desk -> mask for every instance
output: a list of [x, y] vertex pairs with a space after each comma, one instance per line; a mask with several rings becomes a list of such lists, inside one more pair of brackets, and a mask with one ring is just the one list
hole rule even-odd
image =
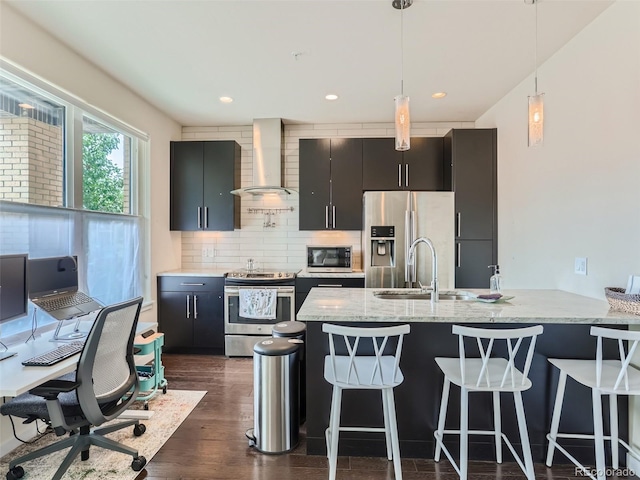
[[[0, 396], [13, 397], [22, 394], [47, 381], [58, 377], [64, 374], [75, 370], [79, 356], [75, 355], [51, 366], [43, 367], [25, 367], [20, 363], [24, 360], [51, 350], [66, 342], [50, 342], [54, 331], [48, 331], [26, 344], [19, 344], [11, 346], [10, 350], [18, 354], [0, 362]], [[137, 324], [137, 334], [157, 327], [157, 323], [142, 322]], [[69, 327], [73, 328], [73, 321]]]

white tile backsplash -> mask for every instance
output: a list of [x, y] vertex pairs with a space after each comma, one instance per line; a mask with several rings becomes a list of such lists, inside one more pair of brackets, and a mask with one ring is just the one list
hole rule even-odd
[[[254, 258], [258, 267], [295, 270], [304, 268], [306, 261], [306, 245], [353, 245], [354, 268], [361, 269], [361, 231], [298, 231], [299, 213], [298, 195], [295, 193], [287, 197], [241, 197], [241, 229], [231, 232], [182, 232], [182, 269], [211, 267], [235, 269], [244, 267], [248, 258]], [[285, 125], [284, 146], [285, 160], [284, 171], [285, 175], [284, 186], [295, 189], [299, 186], [299, 138], [360, 137], [392, 137], [394, 133], [394, 123], [372, 123], [368, 124], [319, 124]], [[183, 127], [182, 140], [236, 140], [241, 147], [241, 187], [249, 186], [253, 182], [252, 159], [252, 125], [240, 126], [208, 127]], [[413, 136], [442, 136], [451, 128], [474, 128], [473, 122], [412, 123]], [[249, 208], [293, 208], [292, 212], [286, 211], [272, 216], [276, 227], [264, 227], [265, 214], [247, 212]], [[213, 252], [213, 256], [204, 256], [205, 252]]]

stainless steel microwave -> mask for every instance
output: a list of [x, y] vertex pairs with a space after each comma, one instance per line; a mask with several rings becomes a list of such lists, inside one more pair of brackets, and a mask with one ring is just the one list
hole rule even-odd
[[307, 271], [312, 272], [352, 272], [353, 267], [352, 262], [352, 246], [307, 246]]

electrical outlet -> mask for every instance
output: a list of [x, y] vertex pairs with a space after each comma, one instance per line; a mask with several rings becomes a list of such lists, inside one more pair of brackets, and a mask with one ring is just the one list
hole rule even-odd
[[215, 253], [215, 250], [212, 248], [207, 247], [203, 247], [202, 250], [202, 257], [214, 257]]
[[575, 274], [580, 275], [587, 275], [587, 257], [576, 257], [575, 259], [574, 272]]

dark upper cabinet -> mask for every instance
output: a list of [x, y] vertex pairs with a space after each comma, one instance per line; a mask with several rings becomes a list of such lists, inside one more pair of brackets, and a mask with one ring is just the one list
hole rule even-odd
[[331, 172], [330, 165], [330, 139], [300, 139], [299, 144], [299, 230], [321, 230], [329, 228], [329, 217], [330, 195], [331, 186], [330, 181]]
[[486, 266], [498, 263], [497, 252], [497, 129], [453, 129], [444, 138], [444, 154], [450, 166], [445, 169], [445, 188], [455, 191], [456, 276], [456, 288], [488, 288], [492, 271]]
[[300, 203], [299, 216], [299, 230], [360, 230], [362, 226], [362, 139], [349, 139], [335, 138], [333, 139], [301, 139], [299, 143], [299, 199]]
[[410, 150], [403, 152], [395, 151], [395, 140], [391, 138], [364, 138], [363, 143], [363, 190], [368, 191], [408, 190], [427, 191], [440, 191], [444, 189], [444, 170], [443, 139], [428, 137], [412, 137]]
[[455, 192], [456, 229], [456, 237], [464, 240], [495, 239], [497, 234], [497, 129], [453, 129], [445, 137], [445, 149], [447, 157], [450, 161], [450, 172], [447, 172], [445, 183]]
[[234, 141], [201, 141], [187, 142], [171, 142], [170, 181], [170, 229], [188, 231], [201, 230], [218, 231], [239, 229], [240, 219], [240, 205], [239, 198], [229, 192], [240, 186], [240, 146]]

